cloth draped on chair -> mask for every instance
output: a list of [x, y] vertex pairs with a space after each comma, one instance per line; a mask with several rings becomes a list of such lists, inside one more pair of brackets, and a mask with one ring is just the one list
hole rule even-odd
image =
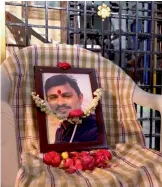
[[[3, 62], [2, 66], [4, 67], [11, 84], [11, 91], [9, 96], [9, 100], [14, 112], [16, 120], [18, 146], [21, 157], [21, 167], [17, 175], [16, 182], [16, 187], [43, 187], [47, 186], [64, 187], [68, 186], [73, 187], [83, 186], [110, 187], [126, 186], [133, 187], [158, 187], [162, 186], [162, 155], [160, 152], [151, 150], [146, 148], [144, 138], [140, 124], [137, 119], [133, 101], [132, 100], [133, 93], [136, 85], [120, 68], [110, 61], [104, 58], [99, 55], [77, 46], [73, 46], [62, 44], [43, 44], [41, 45], [36, 45], [25, 48], [15, 53], [15, 52]], [[31, 98], [31, 92], [34, 91], [34, 65], [45, 66], [56, 66], [58, 62], [66, 62], [70, 63], [73, 67], [88, 68], [95, 68], [99, 87], [102, 87], [103, 91], [102, 101], [101, 101], [107, 137], [107, 141], [113, 154], [113, 158], [111, 162], [117, 164], [117, 167], [102, 169], [96, 168], [93, 172], [89, 173], [80, 171], [74, 174], [68, 174], [61, 169], [49, 167], [42, 162], [42, 158], [40, 158], [38, 133], [36, 121], [36, 108]]]

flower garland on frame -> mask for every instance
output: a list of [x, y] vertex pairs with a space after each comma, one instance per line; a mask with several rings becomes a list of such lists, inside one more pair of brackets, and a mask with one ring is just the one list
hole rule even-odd
[[92, 101], [88, 107], [85, 111], [83, 111], [79, 109], [74, 110], [70, 112], [68, 117], [61, 118], [56, 115], [58, 114], [53, 113], [51, 109], [47, 106], [45, 101], [39, 97], [39, 95], [34, 92], [31, 93], [31, 95], [37, 107], [39, 107], [41, 111], [46, 113], [48, 115], [54, 115], [60, 122], [67, 121], [72, 124], [80, 124], [82, 123], [82, 119], [80, 118], [85, 118], [89, 116], [90, 114], [94, 112], [98, 103], [101, 98], [102, 94], [102, 90], [103, 89], [99, 88], [92, 94], [95, 96]]

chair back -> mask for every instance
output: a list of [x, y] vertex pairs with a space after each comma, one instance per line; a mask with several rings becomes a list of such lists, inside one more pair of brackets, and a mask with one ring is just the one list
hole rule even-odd
[[95, 68], [98, 86], [103, 89], [102, 104], [102, 108], [107, 138], [108, 145], [112, 145], [118, 143], [126, 143], [124, 142], [138, 143], [144, 145], [144, 137], [139, 122], [138, 122], [134, 105], [132, 98], [136, 84], [132, 80], [122, 69], [109, 60], [104, 58], [100, 55], [77, 46], [73, 46], [64, 44], [43, 44], [41, 45], [33, 45], [15, 52], [3, 62], [2, 66], [3, 66], [10, 81], [11, 87], [9, 95], [9, 100], [15, 114], [17, 130], [18, 145], [20, 153], [23, 151], [32, 153], [39, 152], [39, 146], [38, 129], [36, 121], [36, 108], [31, 98], [31, 94], [34, 90], [34, 66], [57, 66], [57, 62], [69, 62], [73, 67], [86, 68]]

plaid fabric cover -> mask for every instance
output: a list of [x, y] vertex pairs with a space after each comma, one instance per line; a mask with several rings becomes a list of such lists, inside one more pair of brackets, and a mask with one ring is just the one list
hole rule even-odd
[[[108, 187], [108, 186], [115, 187], [121, 186], [138, 187], [158, 187], [162, 186], [162, 154], [146, 148], [145, 147], [144, 137], [139, 123], [137, 119], [132, 98], [135, 87], [135, 83], [120, 68], [110, 61], [104, 58], [99, 55], [79, 47], [62, 44], [43, 44], [41, 45], [36, 45], [25, 48], [13, 54], [3, 62], [2, 66], [4, 66], [8, 77], [11, 83], [10, 102], [11, 106], [13, 107], [16, 119], [18, 145], [21, 156], [21, 160], [22, 166], [19, 171], [17, 176], [16, 183], [16, 187], [43, 187], [47, 186], [64, 187], [70, 186], [71, 187], [83, 186]], [[96, 74], [99, 86], [103, 88], [102, 106], [107, 136], [107, 140], [108, 144], [111, 148], [113, 155], [112, 163], [117, 163], [117, 167], [106, 169], [102, 169], [96, 168], [92, 173], [82, 172], [78, 172], [74, 174], [66, 174], [63, 170], [45, 165], [40, 157], [39, 146], [39, 141], [36, 120], [36, 110], [30, 95], [33, 90], [34, 92], [34, 65], [49, 66], [56, 66], [58, 62], [62, 62], [66, 61], [75, 67], [94, 68], [96, 69]]]

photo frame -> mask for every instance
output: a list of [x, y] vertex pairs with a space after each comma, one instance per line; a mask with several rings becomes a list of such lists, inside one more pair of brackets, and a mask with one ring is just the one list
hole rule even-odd
[[[35, 84], [35, 91], [41, 99], [45, 100], [48, 107], [59, 115], [66, 116], [69, 111], [80, 108], [84, 110], [93, 99], [94, 98], [93, 94], [98, 87], [97, 85], [96, 70], [92, 68], [77, 68], [63, 69], [56, 67], [34, 66]], [[49, 115], [42, 111], [37, 106], [37, 121], [39, 133], [40, 148], [40, 152], [43, 153], [54, 151], [60, 152], [67, 151], [78, 151], [100, 149], [104, 149], [108, 148], [106, 138], [105, 127], [102, 112], [101, 102], [99, 101], [94, 113], [87, 117], [82, 120], [82, 123], [76, 126], [75, 124], [63, 123], [63, 127], [58, 121], [59, 121], [55, 116]], [[67, 78], [67, 77], [75, 81], [78, 86], [79, 92], [68, 82], [64, 83], [59, 82], [64, 81], [64, 77]], [[62, 131], [58, 131], [62, 128], [64, 129]]]

